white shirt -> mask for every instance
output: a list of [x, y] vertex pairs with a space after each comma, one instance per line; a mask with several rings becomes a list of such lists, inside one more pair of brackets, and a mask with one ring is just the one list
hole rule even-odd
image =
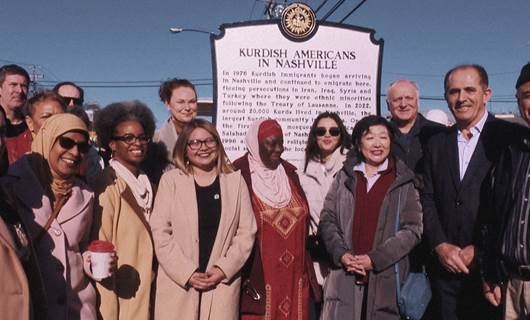
[[457, 135], [457, 139], [459, 158], [459, 170], [460, 180], [462, 181], [472, 156], [477, 145], [479, 140], [480, 135], [482, 131], [488, 116], [487, 110], [485, 110], [484, 114], [478, 123], [470, 129], [471, 137], [469, 140], [466, 140], [461, 130], [459, 128]]
[[381, 175], [381, 173], [388, 169], [388, 159], [384, 159], [386, 160], [378, 167], [377, 172], [372, 175], [373, 176], [368, 176], [366, 170], [365, 162], [362, 162], [354, 166], [354, 171], [358, 171], [361, 172], [366, 179], [367, 181], [367, 192], [369, 192], [373, 185], [374, 185]]

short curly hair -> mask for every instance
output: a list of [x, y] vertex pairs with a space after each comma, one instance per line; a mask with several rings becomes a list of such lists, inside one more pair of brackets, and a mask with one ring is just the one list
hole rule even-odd
[[94, 125], [99, 145], [105, 149], [110, 150], [109, 145], [117, 126], [121, 123], [129, 120], [138, 121], [142, 126], [146, 135], [152, 137], [156, 128], [154, 115], [147, 105], [139, 101], [136, 100], [132, 101], [124, 101], [110, 104], [97, 113]]
[[159, 89], [159, 96], [162, 102], [167, 103], [170, 101], [172, 94], [174, 89], [181, 87], [187, 87], [193, 90], [195, 94], [196, 98], [197, 97], [197, 93], [195, 87], [189, 80], [173, 78], [166, 81], [162, 83]]

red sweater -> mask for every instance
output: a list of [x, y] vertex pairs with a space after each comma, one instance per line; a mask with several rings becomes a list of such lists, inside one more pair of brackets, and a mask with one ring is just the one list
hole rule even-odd
[[367, 181], [361, 172], [355, 172], [356, 176], [355, 203], [352, 238], [353, 251], [356, 255], [368, 253], [372, 248], [379, 217], [381, 205], [390, 186], [394, 182], [396, 175], [394, 160], [389, 160], [388, 169], [384, 171], [372, 187], [367, 193]]

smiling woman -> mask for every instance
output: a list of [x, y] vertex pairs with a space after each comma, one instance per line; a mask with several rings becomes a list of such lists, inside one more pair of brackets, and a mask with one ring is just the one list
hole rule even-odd
[[311, 255], [315, 261], [314, 266], [319, 285], [323, 285], [325, 276], [329, 273], [329, 262], [319, 240], [315, 237], [320, 219], [320, 215], [325, 197], [336, 175], [342, 167], [344, 161], [347, 153], [351, 147], [351, 138], [338, 114], [333, 112], [323, 112], [317, 116], [312, 125], [308, 135], [307, 144], [305, 154], [305, 162], [300, 179], [301, 185], [307, 197], [310, 210], [310, 231], [309, 246]]
[[155, 319], [238, 319], [241, 278], [240, 270], [250, 253], [254, 242], [256, 227], [246, 183], [239, 172], [234, 172], [228, 161], [218, 133], [214, 126], [205, 120], [193, 119], [180, 133], [175, 148], [175, 162], [177, 169], [169, 171], [162, 176], [160, 183], [151, 224], [156, 253], [159, 263], [155, 309]]
[[333, 182], [325, 199], [320, 218], [319, 235], [329, 253], [333, 265], [326, 281], [321, 319], [400, 319], [396, 298], [396, 277], [393, 266], [398, 262], [401, 284], [409, 268], [408, 254], [420, 240], [422, 229], [422, 214], [418, 192], [414, 184], [414, 174], [402, 161], [394, 159], [390, 154], [391, 143], [393, 138], [391, 127], [385, 119], [379, 116], [369, 116], [360, 120], [355, 126], [352, 133], [353, 149]]
[[95, 306], [96, 300], [94, 288], [83, 271], [84, 262], [88, 265], [88, 260], [83, 260], [82, 253], [86, 248], [86, 241], [92, 220], [93, 194], [83, 182], [76, 178], [80, 164], [89, 147], [87, 129], [83, 121], [71, 114], [58, 114], [50, 117], [42, 126], [32, 143], [32, 153], [24, 156], [9, 168], [9, 175], [1, 180], [2, 185], [13, 191], [19, 203], [20, 215], [27, 227], [29, 236], [33, 239], [47, 297], [48, 319], [94, 319], [96, 315]]
[[152, 210], [154, 195], [153, 188], [145, 173], [139, 167], [146, 156], [148, 148], [155, 127], [153, 114], [147, 106], [137, 101], [129, 101], [111, 104], [100, 111], [94, 124], [100, 145], [111, 152], [110, 165], [96, 181], [95, 185], [98, 201], [95, 211], [95, 219], [92, 239], [111, 241], [119, 258], [114, 275], [96, 283], [97, 292], [100, 299], [99, 316], [104, 319], [150, 319], [150, 300], [156, 264], [149, 225]]
[[246, 137], [247, 154], [233, 162], [235, 166], [240, 170], [248, 185], [255, 217], [258, 222], [258, 235], [254, 251], [244, 268], [245, 284], [242, 294], [241, 319], [249, 320], [266, 319], [309, 319], [309, 309], [310, 289], [315, 289], [312, 296], [317, 300], [320, 293], [314, 275], [311, 259], [306, 250], [306, 244], [309, 210], [306, 198], [299, 181], [295, 167], [281, 158], [283, 151], [283, 132], [279, 123], [272, 119], [261, 119], [252, 123]]

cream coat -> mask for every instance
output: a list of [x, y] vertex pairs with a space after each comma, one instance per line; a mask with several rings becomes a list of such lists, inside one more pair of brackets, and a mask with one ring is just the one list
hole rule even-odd
[[153, 138], [153, 142], [161, 143], [165, 146], [167, 153], [167, 159], [169, 163], [173, 163], [173, 155], [176, 142], [178, 138], [178, 135], [176, 131], [170, 116], [159, 130], [155, 132], [155, 134]]
[[254, 216], [247, 187], [240, 173], [236, 172], [220, 175], [220, 184], [222, 205], [221, 218], [216, 238], [207, 267], [217, 266], [223, 271], [227, 278], [214, 289], [202, 294], [200, 317], [198, 312], [199, 300], [199, 293], [187, 285], [189, 279], [198, 267], [199, 259], [198, 213], [193, 176], [185, 174], [177, 168], [164, 174], [160, 182], [151, 222], [156, 254], [159, 262], [155, 308], [155, 319], [165, 320], [176, 319], [238, 319], [240, 292], [240, 270], [251, 252], [257, 227]]
[[143, 211], [137, 204], [132, 192], [124, 180], [117, 176], [113, 168], [107, 167], [96, 184], [96, 191], [98, 195], [98, 205], [96, 206], [94, 227], [96, 238], [112, 242], [118, 255], [117, 271], [112, 277], [96, 284], [99, 300], [99, 315], [106, 320], [118, 319], [135, 320], [149, 320], [149, 306], [152, 280], [154, 276], [152, 270], [154, 251], [149, 225], [145, 219]]

